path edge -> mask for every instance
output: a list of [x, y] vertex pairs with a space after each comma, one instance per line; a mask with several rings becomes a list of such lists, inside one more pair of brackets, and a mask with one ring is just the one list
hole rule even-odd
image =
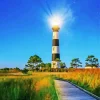
[[67, 81], [69, 80], [60, 79], [59, 80], [58, 78], [54, 80], [58, 80], [65, 81], [73, 85], [86, 93], [93, 97], [97, 100], [100, 100], [100, 97], [97, 96], [86, 90], [82, 88], [77, 85], [72, 83], [73, 82]]
[[[54, 84], [55, 86], [56, 93], [58, 98], [58, 100], [61, 100], [61, 97], [58, 95], [60, 94], [58, 89], [57, 88], [56, 84]], [[56, 80], [54, 80], [54, 83], [55, 83]]]

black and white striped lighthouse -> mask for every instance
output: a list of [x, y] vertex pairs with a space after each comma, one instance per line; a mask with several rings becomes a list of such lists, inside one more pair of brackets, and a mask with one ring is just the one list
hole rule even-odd
[[59, 47], [59, 36], [58, 32], [59, 34], [59, 29], [60, 29], [58, 25], [54, 25], [56, 26], [53, 26], [52, 31], [53, 29], [53, 34], [52, 47], [52, 66], [50, 67], [55, 68], [59, 68], [60, 66], [59, 61], [55, 60], [58, 59], [60, 60], [60, 56]]

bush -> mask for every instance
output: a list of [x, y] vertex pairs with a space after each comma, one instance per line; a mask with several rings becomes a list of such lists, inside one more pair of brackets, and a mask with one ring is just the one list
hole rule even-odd
[[33, 71], [28, 71], [27, 73], [28, 75], [32, 75]]
[[28, 70], [29, 69], [24, 68], [22, 71], [22, 73], [27, 74]]

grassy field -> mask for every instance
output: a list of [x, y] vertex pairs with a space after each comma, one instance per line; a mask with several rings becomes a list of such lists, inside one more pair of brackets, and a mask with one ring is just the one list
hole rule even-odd
[[61, 79], [67, 80], [85, 89], [96, 95], [100, 97], [100, 69], [77, 69], [71, 72], [69, 72], [65, 74], [58, 74], [55, 76]]
[[72, 83], [76, 84], [81, 87], [93, 93], [98, 96], [100, 96], [100, 69], [88, 69], [90, 70], [82, 69], [76, 69], [76, 70], [68, 72], [35, 72], [31, 75], [21, 76], [22, 75], [18, 76], [0, 76], [0, 100], [58, 100], [58, 99], [54, 85], [54, 79], [55, 77], [58, 78], [71, 81]]
[[52, 76], [48, 76], [41, 74], [43, 75], [37, 74], [39, 75], [35, 74], [31, 76], [1, 76], [0, 79], [0, 100], [58, 100], [55, 89], [54, 84], [53, 78], [50, 77]]

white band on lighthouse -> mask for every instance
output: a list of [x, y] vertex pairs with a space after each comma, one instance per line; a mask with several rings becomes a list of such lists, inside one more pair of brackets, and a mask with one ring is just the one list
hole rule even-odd
[[53, 32], [53, 39], [58, 39], [59, 37], [58, 36], [58, 32]]
[[52, 54], [60, 53], [59, 52], [59, 46], [52, 46]]

